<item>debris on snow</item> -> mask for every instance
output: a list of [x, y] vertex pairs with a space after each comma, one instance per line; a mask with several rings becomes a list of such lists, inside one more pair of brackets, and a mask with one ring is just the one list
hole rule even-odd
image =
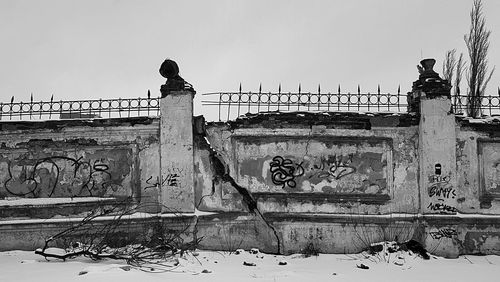
[[243, 264], [243, 265], [248, 266], [256, 266], [256, 264], [252, 262], [248, 262], [244, 261]]
[[369, 269], [369, 267], [363, 264], [359, 264], [361, 265], [356, 265], [358, 268], [363, 269]]
[[204, 269], [200, 272], [203, 273], [212, 273], [212, 271], [207, 269]]

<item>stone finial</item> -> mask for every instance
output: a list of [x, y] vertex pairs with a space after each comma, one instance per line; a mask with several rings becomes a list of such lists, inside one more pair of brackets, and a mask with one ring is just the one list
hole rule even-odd
[[185, 81], [179, 74], [179, 68], [176, 62], [167, 58], [161, 65], [159, 71], [161, 75], [167, 79], [166, 83], [161, 86], [160, 90], [162, 94], [162, 99], [171, 93], [169, 92], [176, 91], [187, 90], [194, 93], [195, 92], [191, 84]]
[[413, 82], [412, 92], [408, 93], [408, 108], [409, 112], [418, 112], [420, 98], [424, 95], [429, 98], [439, 97], [443, 96], [446, 97], [451, 98], [451, 85], [448, 80], [443, 79], [433, 70], [436, 60], [431, 58], [430, 58], [421, 61], [419, 66], [417, 66], [419, 73], [419, 79]]
[[420, 62], [421, 66], [417, 65], [420, 75], [419, 74], [419, 79], [432, 78], [440, 78], [438, 73], [436, 73], [433, 69], [434, 66], [437, 60], [430, 58], [429, 59], [425, 59], [421, 61]]
[[413, 83], [413, 91], [421, 90], [421, 91], [425, 92], [427, 96], [445, 96], [450, 97], [450, 93], [451, 85], [448, 80], [443, 79], [433, 70], [436, 60], [431, 58], [429, 59], [425, 59], [420, 62], [421, 66], [417, 66], [419, 73], [419, 79]]

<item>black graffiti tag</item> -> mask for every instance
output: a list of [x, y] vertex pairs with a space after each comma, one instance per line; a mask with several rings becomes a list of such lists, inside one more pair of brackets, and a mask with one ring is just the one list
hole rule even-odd
[[434, 239], [438, 240], [442, 238], [452, 238], [452, 236], [454, 236], [458, 235], [458, 233], [455, 229], [447, 228], [442, 228], [440, 229], [436, 230], [438, 231], [429, 232], [429, 235]]
[[[104, 164], [102, 160], [95, 160], [91, 166], [91, 161], [83, 160], [84, 157], [74, 158], [63, 156], [53, 156], [34, 160], [26, 158], [19, 160], [23, 163], [21, 174], [13, 177], [12, 170], [13, 163], [8, 162], [8, 179], [5, 180], [4, 187], [9, 194], [22, 197], [30, 195], [34, 197], [38, 197], [42, 194], [46, 194], [47, 197], [52, 197], [61, 179], [64, 175], [64, 166], [60, 167], [66, 162], [71, 168], [71, 175], [72, 179], [71, 184], [72, 190], [80, 188], [79, 191], [71, 191], [68, 196], [72, 197], [77, 196], [83, 196], [87, 191], [90, 196], [105, 194], [110, 185], [111, 175], [109, 171], [109, 165]], [[24, 191], [15, 191], [10, 187], [13, 182], [23, 183], [27, 189]], [[41, 191], [46, 189], [46, 193]]]
[[353, 155], [351, 153], [346, 159], [341, 155], [334, 155], [327, 158], [322, 157], [319, 165], [316, 164], [310, 169], [316, 171], [314, 174], [309, 177], [310, 178], [315, 176], [319, 178], [327, 178], [331, 177], [336, 180], [340, 179], [355, 172], [356, 172], [356, 168], [351, 166]]
[[[426, 207], [429, 209], [433, 211], [438, 211], [441, 213], [454, 213], [458, 211], [457, 208], [441, 202], [436, 202], [438, 203], [428, 203], [430, 204]], [[441, 200], [440, 198], [439, 200]]]
[[171, 186], [178, 187], [179, 183], [179, 176], [176, 172], [171, 174], [167, 174], [167, 176], [165, 177], [161, 176], [161, 182], [158, 176], [154, 179], [153, 180], [153, 176], [150, 176], [146, 181], [147, 186], [143, 189], [148, 189], [158, 187], [156, 188], [160, 188], [163, 186]]
[[450, 182], [450, 176], [432, 175], [429, 178], [430, 187], [428, 189], [428, 193], [429, 197], [448, 198], [455, 198], [456, 196], [456, 192], [449, 182]]
[[270, 164], [270, 171], [272, 174], [272, 182], [276, 185], [281, 185], [283, 189], [284, 187], [296, 188], [296, 180], [295, 182], [296, 177], [302, 176], [304, 174], [304, 170], [302, 166], [302, 163], [298, 164], [289, 159], [285, 159], [280, 156], [275, 156]]

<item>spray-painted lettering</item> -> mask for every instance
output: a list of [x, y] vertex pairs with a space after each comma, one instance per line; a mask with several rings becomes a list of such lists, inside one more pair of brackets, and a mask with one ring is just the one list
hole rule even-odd
[[451, 238], [454, 236], [458, 235], [458, 233], [455, 229], [449, 228], [442, 228], [440, 229], [436, 230], [438, 231], [429, 232], [429, 234], [431, 237], [432, 238], [438, 240], [442, 238]]
[[111, 161], [106, 158], [92, 159], [84, 159], [83, 157], [53, 156], [37, 159], [33, 159], [26, 155], [20, 155], [15, 160], [3, 159], [0, 163], [0, 176], [6, 196], [29, 197], [37, 198], [52, 197], [104, 196], [109, 192], [115, 191], [120, 188], [124, 177], [118, 176], [113, 176], [115, 172], [111, 167]]

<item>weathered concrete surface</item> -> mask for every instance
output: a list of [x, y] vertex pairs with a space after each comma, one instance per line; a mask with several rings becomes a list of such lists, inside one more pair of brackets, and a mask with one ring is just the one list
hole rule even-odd
[[194, 187], [193, 171], [194, 167], [193, 136], [193, 97], [194, 93], [190, 91], [174, 91], [167, 96], [161, 99], [161, 117], [160, 144], [160, 168], [161, 174], [157, 176], [160, 189], [162, 209], [165, 212], [194, 212]]
[[397, 240], [403, 242], [413, 238], [415, 234], [417, 226], [416, 219], [411, 216], [399, 216], [388, 217], [384, 216], [356, 215], [306, 214], [290, 214], [276, 213], [267, 215], [282, 236], [282, 240], [285, 254], [301, 252], [310, 245], [320, 252], [325, 253], [357, 253], [367, 249], [371, 243], [385, 241]]
[[242, 249], [259, 248], [261, 251], [269, 253], [277, 253], [278, 245], [281, 244], [281, 237], [276, 238], [274, 233], [259, 217], [254, 214], [239, 212], [227, 212], [218, 214], [201, 216], [198, 217], [196, 228], [197, 237], [202, 239], [198, 248], [210, 250], [215, 250], [234, 251], [241, 248]]
[[442, 96], [430, 98], [426, 98], [423, 91], [420, 96], [420, 114], [419, 136], [420, 184], [421, 210], [425, 213], [447, 213], [452, 214], [457, 212], [456, 146], [455, 115], [450, 112], [451, 106], [449, 98]]
[[500, 254], [500, 216], [486, 216], [470, 215], [464, 216], [438, 215], [432, 216], [424, 216], [423, 223], [425, 227], [424, 242], [428, 251], [435, 254], [451, 258], [455, 258], [459, 255], [466, 254]]
[[[77, 225], [81, 220], [81, 218], [65, 219], [53, 219], [17, 221], [0, 221], [0, 251], [17, 250], [32, 250], [43, 247], [46, 239], [66, 229]], [[136, 238], [150, 235], [157, 231], [158, 226], [161, 226], [166, 235], [171, 233], [178, 234], [187, 242], [191, 241], [195, 235], [196, 217], [192, 215], [178, 215], [174, 217], [155, 217], [131, 218], [123, 217], [120, 224], [113, 234], [116, 244], [124, 243], [137, 242]], [[94, 228], [98, 229], [111, 222], [113, 219], [98, 219], [92, 222]], [[75, 233], [71, 235], [77, 242], [80, 236], [84, 238], [88, 239], [88, 234]], [[68, 242], [55, 241], [57, 247], [63, 247], [63, 244]]]
[[[33, 198], [103, 197], [124, 198], [131, 198], [138, 202], [148, 200], [141, 198], [148, 179], [152, 173], [149, 168], [150, 163], [159, 168], [158, 144], [159, 136], [159, 119], [143, 118], [124, 118], [120, 119], [87, 121], [81, 120], [66, 120], [39, 122], [1, 122], [0, 126], [2, 133], [0, 137], [0, 199]], [[72, 210], [78, 214], [83, 210], [77, 207], [45, 207], [38, 212], [45, 215], [66, 215]], [[13, 214], [16, 207], [3, 209], [3, 215]], [[146, 153], [156, 147], [156, 154]], [[91, 203], [81, 206], [91, 208]]]
[[15, 149], [0, 149], [0, 184], [0, 198], [13, 197], [45, 198], [50, 197], [83, 197], [87, 196], [100, 197], [125, 197], [132, 196], [134, 184], [134, 146], [111, 147], [86, 145], [87, 140], [81, 140], [61, 142], [55, 142], [51, 140], [31, 140], [25, 143], [18, 143]]
[[458, 206], [459, 211], [463, 213], [494, 214], [500, 214], [500, 199], [497, 188], [500, 184], [497, 165], [500, 161], [500, 125], [493, 122], [483, 121], [479, 123], [472, 123], [468, 120], [457, 117], [457, 155], [456, 155], [458, 183], [459, 188], [457, 192]]
[[[288, 119], [281, 123], [282, 115], [266, 115], [267, 121], [259, 117], [260, 125], [245, 120], [240, 124], [208, 124], [206, 132], [206, 141], [200, 138], [195, 154], [197, 201], [200, 210], [243, 210], [239, 203], [241, 199], [236, 190], [226, 184], [214, 185], [213, 178], [217, 176], [204, 150], [209, 146], [223, 157], [228, 165], [231, 174], [238, 184], [248, 189], [259, 201], [260, 210], [267, 212], [288, 212], [359, 213], [415, 212], [418, 201], [416, 143], [418, 134], [416, 126], [403, 127], [399, 121], [406, 119], [396, 116], [381, 116], [359, 115], [350, 118], [351, 123], [337, 116], [330, 116], [322, 124], [317, 121], [325, 118], [324, 114], [309, 115], [317, 118], [305, 118]], [[270, 128], [269, 124], [281, 124], [279, 128]]]

